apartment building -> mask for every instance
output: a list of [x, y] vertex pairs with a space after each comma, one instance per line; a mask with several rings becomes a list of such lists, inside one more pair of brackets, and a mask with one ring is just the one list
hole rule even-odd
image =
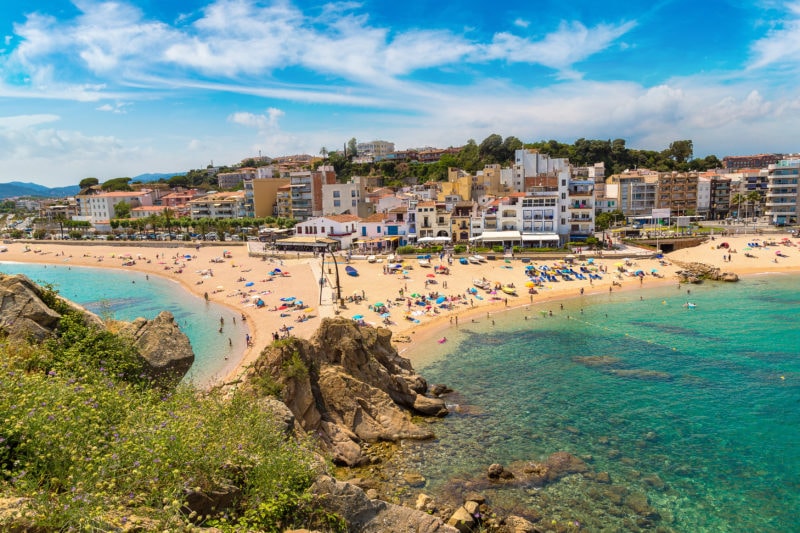
[[332, 166], [322, 165], [315, 171], [306, 170], [289, 173], [290, 185], [290, 202], [291, 218], [300, 221], [308, 220], [313, 217], [317, 217], [323, 215], [323, 206], [322, 185], [336, 183], [336, 175]]
[[234, 192], [222, 192], [209, 194], [205, 196], [191, 200], [189, 203], [192, 221], [204, 218], [218, 219], [231, 218], [245, 218], [247, 215], [245, 201], [245, 196], [243, 191], [238, 191]]
[[767, 177], [768, 181], [765, 208], [765, 214], [769, 219], [771, 224], [781, 226], [789, 224], [798, 224], [798, 204], [800, 204], [800, 188], [797, 187], [800, 180], [800, 158], [782, 160], [768, 166], [768, 172]]
[[217, 174], [218, 187], [221, 189], [231, 189], [240, 187], [245, 180], [251, 180], [257, 177], [257, 169], [255, 168], [245, 167], [233, 172], [221, 173]]
[[101, 221], [105, 222], [111, 220], [115, 215], [115, 206], [120, 203], [125, 202], [132, 208], [143, 206], [153, 206], [151, 191], [147, 189], [143, 189], [139, 191], [124, 191], [108, 192], [89, 195], [81, 195], [81, 215], [84, 219], [94, 223]]
[[691, 215], [696, 214], [697, 206], [697, 198], [698, 174], [693, 172], [686, 173], [678, 172], [667, 172], [665, 173], [660, 173], [658, 177], [656, 205], [656, 209], [669, 209], [672, 216]]
[[369, 142], [357, 143], [357, 152], [359, 156], [364, 155], [375, 157], [376, 156], [384, 156], [395, 151], [395, 146], [393, 142], [391, 142], [380, 140], [375, 140]]

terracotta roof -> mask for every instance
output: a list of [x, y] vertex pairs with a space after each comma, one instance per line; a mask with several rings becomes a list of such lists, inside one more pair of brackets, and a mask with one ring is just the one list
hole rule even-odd
[[376, 213], [362, 219], [363, 222], [381, 222], [385, 220], [386, 215], [383, 213]]
[[359, 216], [348, 214], [342, 214], [340, 215], [329, 215], [322, 217], [336, 222], [352, 222], [361, 220]]

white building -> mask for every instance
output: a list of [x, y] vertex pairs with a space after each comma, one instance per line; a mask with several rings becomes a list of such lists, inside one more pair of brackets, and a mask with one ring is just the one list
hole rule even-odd
[[363, 199], [363, 188], [357, 183], [332, 183], [332, 184], [322, 184], [322, 211], [324, 215], [335, 214], [357, 214], [358, 204]]
[[358, 226], [360, 219], [357, 215], [342, 214], [340, 215], [330, 215], [312, 218], [299, 223], [295, 227], [295, 236], [310, 236], [322, 238], [332, 239], [340, 243], [340, 249], [345, 250], [350, 249], [354, 239], [358, 237]]
[[81, 215], [88, 218], [93, 224], [99, 221], [108, 221], [115, 217], [115, 206], [123, 202], [127, 203], [132, 208], [143, 206], [153, 206], [152, 196], [149, 190], [143, 189], [139, 191], [122, 191], [101, 193], [87, 196], [83, 196], [81, 204]]
[[765, 213], [769, 218], [771, 224], [777, 225], [796, 224], [798, 220], [798, 204], [800, 204], [800, 189], [798, 185], [800, 178], [800, 159], [780, 160], [778, 163], [769, 165], [768, 170], [768, 185], [765, 208]]
[[359, 156], [364, 155], [375, 157], [376, 156], [384, 156], [395, 151], [395, 145], [391, 142], [379, 140], [361, 143], [357, 143], [357, 152]]

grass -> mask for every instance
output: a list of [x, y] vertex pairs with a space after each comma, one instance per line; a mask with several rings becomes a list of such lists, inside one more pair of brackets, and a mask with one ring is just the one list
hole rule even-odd
[[[59, 328], [60, 338], [39, 347], [0, 342], [0, 492], [4, 496], [29, 498], [27, 506], [17, 511], [16, 522], [63, 531], [105, 530], [120, 527], [134, 519], [146, 519], [152, 528], [175, 530], [192, 524], [213, 525], [225, 531], [281, 531], [294, 526], [331, 531], [344, 529], [341, 520], [322, 511], [308, 490], [320, 466], [312, 442], [288, 439], [279, 423], [267, 412], [253, 408], [255, 399], [241, 393], [225, 398], [219, 392], [204, 393], [186, 386], [167, 391], [145, 379], [126, 341], [108, 333], [87, 328], [74, 314], [67, 313]], [[185, 507], [187, 491], [215, 491], [233, 485], [242, 490], [234, 507], [205, 516], [191, 515]], [[304, 371], [293, 361], [294, 372]]]

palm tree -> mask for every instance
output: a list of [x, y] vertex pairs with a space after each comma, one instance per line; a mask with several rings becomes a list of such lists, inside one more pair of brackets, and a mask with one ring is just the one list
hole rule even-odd
[[736, 193], [731, 197], [730, 204], [732, 206], [737, 206], [737, 212], [736, 214], [737, 218], [741, 218], [741, 214], [739, 210], [741, 206], [745, 201], [745, 197], [740, 193]]
[[757, 212], [756, 205], [761, 203], [762, 197], [759, 191], [754, 190], [748, 193], [745, 198], [746, 202], [751, 203], [753, 207], [752, 215], [757, 217]]

